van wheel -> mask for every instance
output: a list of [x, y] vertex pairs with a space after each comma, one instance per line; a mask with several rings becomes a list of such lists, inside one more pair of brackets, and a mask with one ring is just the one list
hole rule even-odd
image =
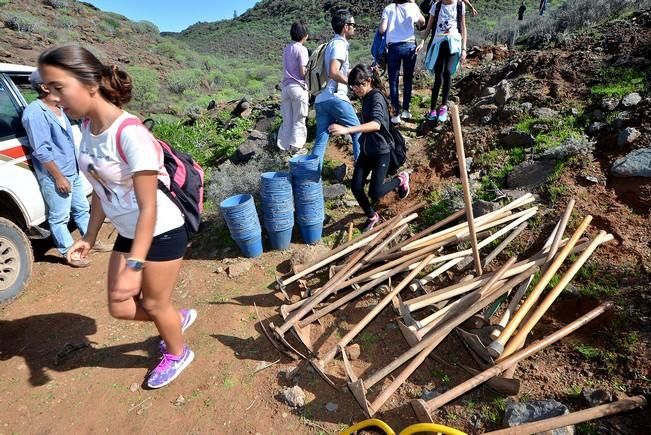
[[22, 290], [26, 287], [31, 274], [33, 259], [33, 255], [30, 242], [23, 231], [17, 225], [5, 218], [0, 218], [0, 303], [8, 302], [18, 296]]

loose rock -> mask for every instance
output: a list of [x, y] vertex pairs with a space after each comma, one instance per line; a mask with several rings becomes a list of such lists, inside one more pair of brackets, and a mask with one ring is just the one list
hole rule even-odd
[[473, 216], [478, 217], [484, 215], [497, 210], [501, 207], [500, 204], [488, 201], [483, 200], [479, 199], [474, 201], [472, 206], [473, 208]]
[[651, 177], [651, 148], [644, 148], [635, 150], [624, 157], [616, 160], [613, 165], [611, 170], [615, 176], [628, 177]]
[[526, 161], [515, 167], [511, 173], [507, 177], [507, 186], [510, 188], [514, 188], [529, 187], [527, 188], [537, 187], [543, 185], [551, 174], [555, 166], [555, 162], [551, 160], [545, 160], [541, 161]]
[[582, 394], [588, 405], [592, 407], [612, 402], [613, 398], [611, 392], [607, 390], [602, 389], [584, 388]]
[[611, 112], [615, 110], [620, 103], [619, 99], [613, 98], [607, 98], [602, 101], [601, 106], [602, 109], [607, 112]]
[[359, 344], [353, 344], [351, 345], [346, 347], [346, 352], [350, 360], [358, 360], [361, 354], [361, 349]]
[[587, 134], [591, 136], [595, 136], [599, 134], [603, 129], [607, 127], [608, 124], [607, 124], [603, 122], [594, 122], [589, 125], [587, 129]]
[[332, 402], [328, 402], [325, 407], [326, 407], [326, 410], [330, 412], [336, 412], [338, 409], [338, 404]]
[[252, 265], [249, 261], [243, 261], [242, 262], [236, 263], [228, 266], [227, 271], [229, 278], [235, 278], [240, 276], [246, 273], [251, 269]]
[[618, 134], [617, 141], [617, 146], [621, 147], [632, 143], [640, 137], [641, 133], [636, 129], [632, 127], [627, 127]]
[[174, 401], [173, 404], [178, 407], [179, 407], [183, 406], [186, 402], [186, 400], [183, 395], [179, 395]]
[[[556, 400], [539, 400], [541, 401], [519, 402], [512, 402], [508, 403], [504, 414], [503, 423], [505, 426], [512, 427], [529, 422], [565, 415], [569, 413], [569, 408]], [[555, 429], [551, 434], [558, 435], [565, 434], [570, 435], [574, 435], [574, 426], [570, 426], [563, 428]]]
[[290, 388], [286, 387], [281, 391], [280, 396], [281, 400], [283, 401], [291, 407], [301, 407], [305, 405], [305, 392], [297, 385]]
[[327, 200], [335, 199], [343, 197], [346, 194], [347, 190], [346, 186], [342, 184], [334, 184], [332, 185], [324, 185], [323, 189], [324, 199]]
[[510, 146], [532, 146], [535, 142], [535, 138], [531, 134], [518, 131], [514, 130], [510, 130], [501, 138], [501, 142], [505, 145]]
[[497, 105], [501, 106], [505, 104], [512, 98], [511, 89], [511, 84], [507, 80], [503, 80], [496, 88], [495, 99]]
[[642, 97], [637, 93], [630, 93], [623, 98], [621, 102], [621, 106], [625, 108], [635, 107], [636, 106], [642, 101]]

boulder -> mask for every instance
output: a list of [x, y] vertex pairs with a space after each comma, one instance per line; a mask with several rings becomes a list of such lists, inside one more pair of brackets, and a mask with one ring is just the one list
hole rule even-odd
[[256, 141], [265, 142], [269, 139], [268, 138], [267, 134], [255, 129], [251, 131], [249, 135], [248, 140]]
[[572, 156], [581, 155], [588, 155], [592, 153], [594, 149], [594, 143], [584, 136], [580, 138], [569, 138], [560, 146], [546, 150], [542, 154], [538, 156], [538, 159], [543, 160], [561, 160]]
[[511, 84], [507, 80], [503, 80], [496, 88], [495, 99], [497, 105], [501, 106], [505, 104], [512, 98], [511, 88]]
[[630, 93], [623, 98], [621, 102], [621, 106], [624, 108], [629, 108], [637, 106], [642, 100], [642, 98], [639, 93]]
[[627, 155], [615, 161], [611, 169], [613, 175], [623, 177], [651, 177], [651, 148], [641, 148], [633, 151]]
[[533, 115], [538, 118], [545, 119], [549, 119], [554, 118], [558, 116], [558, 112], [557, 111], [550, 108], [542, 107], [544, 108], [537, 108], [533, 111]]
[[285, 387], [280, 393], [280, 399], [291, 407], [301, 407], [305, 405], [305, 398], [306, 400], [305, 392], [297, 385], [291, 388]]
[[347, 190], [346, 186], [342, 184], [334, 184], [330, 185], [323, 185], [324, 199], [327, 200], [337, 199], [342, 197], [346, 195]]
[[[511, 402], [507, 404], [504, 414], [503, 421], [504, 426], [513, 427], [526, 423], [564, 415], [569, 414], [569, 408], [556, 400], [537, 400], [539, 401], [521, 402]], [[549, 433], [556, 435], [572, 435], [575, 433], [574, 426], [567, 426], [563, 428], [555, 429]]]
[[529, 102], [525, 102], [521, 104], [522, 109], [527, 112], [533, 109], [533, 104]]
[[632, 143], [640, 137], [641, 133], [636, 129], [632, 127], [628, 127], [623, 130], [618, 134], [617, 141], [617, 146], [621, 147]]
[[535, 138], [531, 134], [527, 133], [520, 132], [515, 130], [508, 130], [503, 136], [500, 140], [504, 145], [513, 147], [520, 146], [532, 146], [535, 142]]
[[231, 162], [235, 164], [242, 164], [247, 162], [257, 154], [263, 150], [263, 146], [260, 141], [251, 140], [247, 140], [238, 147], [237, 151], [233, 154], [231, 158]]
[[530, 188], [541, 186], [545, 183], [553, 171], [555, 164], [555, 162], [551, 160], [544, 160], [540, 161], [526, 161], [515, 167], [512, 172], [507, 175], [507, 186], [512, 189], [525, 187]]
[[615, 110], [619, 105], [620, 103], [619, 99], [615, 98], [604, 98], [606, 99], [602, 100], [601, 107], [602, 110], [607, 112], [611, 112]]

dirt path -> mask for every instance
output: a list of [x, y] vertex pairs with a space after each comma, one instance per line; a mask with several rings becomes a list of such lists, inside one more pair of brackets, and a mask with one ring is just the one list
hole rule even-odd
[[[250, 299], [269, 306], [276, 303], [267, 285], [274, 281], [275, 265], [286, 259], [280, 254], [265, 254], [264, 260], [255, 260], [249, 272], [235, 281], [216, 271], [220, 263], [208, 260], [185, 260], [174, 298], [178, 306], [195, 307], [199, 313], [198, 321], [187, 333], [187, 338], [197, 357], [189, 369], [170, 386], [158, 391], [144, 391], [140, 387], [146, 373], [157, 361], [158, 338], [152, 324], [119, 321], [111, 318], [106, 310], [104, 282], [109, 253], [94, 253], [92, 266], [85, 270], [74, 270], [62, 264], [53, 263], [54, 254], [35, 264], [33, 278], [23, 296], [0, 312], [0, 387], [5, 405], [0, 425], [0, 434], [31, 433], [100, 433], [158, 433], [162, 432], [264, 434], [313, 433], [313, 429], [301, 422], [301, 418], [273, 398], [279, 388], [276, 378], [278, 366], [253, 374], [258, 360], [274, 361], [279, 357], [255, 329], [256, 317]], [[76, 345], [83, 345], [87, 340], [91, 345], [65, 354]]]

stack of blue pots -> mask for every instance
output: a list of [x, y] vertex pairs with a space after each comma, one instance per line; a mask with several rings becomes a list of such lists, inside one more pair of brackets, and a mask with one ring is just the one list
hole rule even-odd
[[249, 257], [256, 257], [261, 255], [263, 251], [261, 235], [261, 228], [253, 198], [250, 194], [243, 194], [230, 197], [224, 200], [220, 203], [220, 207], [230, 232], [231, 236], [236, 242], [244, 256]]
[[320, 160], [318, 156], [312, 155], [306, 156], [298, 156], [294, 157], [289, 160], [295, 207], [296, 209], [296, 220], [303, 241], [308, 244], [312, 244], [316, 243], [321, 239], [324, 219], [324, 207], [323, 188], [321, 180], [321, 175]]
[[261, 192], [264, 226], [269, 235], [271, 245], [273, 249], [282, 250], [287, 249], [290, 245], [294, 223], [294, 202], [292, 192], [292, 187], [289, 174], [282, 172], [266, 172], [261, 175]]

